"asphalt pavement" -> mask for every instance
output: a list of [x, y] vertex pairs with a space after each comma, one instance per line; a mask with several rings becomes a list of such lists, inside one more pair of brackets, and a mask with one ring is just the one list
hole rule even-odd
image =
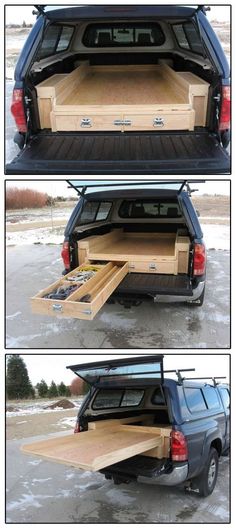
[[11, 523], [156, 523], [229, 523], [229, 460], [227, 456], [220, 459], [218, 480], [213, 494], [207, 498], [200, 498], [196, 492], [185, 491], [184, 486], [174, 487], [157, 486], [156, 484], [138, 483], [123, 484], [116, 486], [110, 481], [105, 480], [104, 476], [99, 473], [84, 472], [61, 464], [52, 463], [33, 456], [23, 454], [20, 450], [20, 445], [43, 439], [42, 435], [30, 439], [9, 441], [7, 445], [6, 472], [7, 499], [6, 504], [6, 522]]
[[85, 321], [69, 318], [46, 316], [31, 313], [30, 298], [39, 291], [52, 283], [61, 276], [62, 268], [62, 262], [60, 258], [60, 247], [51, 245], [28, 245], [7, 247], [6, 313], [6, 348], [60, 348], [64, 349], [95, 348], [202, 348], [230, 348], [230, 260], [228, 251], [208, 250], [207, 283], [205, 301], [203, 307], [197, 307], [181, 304], [155, 304], [152, 300], [143, 302], [140, 306], [126, 309], [118, 304], [113, 305], [105, 304], [93, 321]]

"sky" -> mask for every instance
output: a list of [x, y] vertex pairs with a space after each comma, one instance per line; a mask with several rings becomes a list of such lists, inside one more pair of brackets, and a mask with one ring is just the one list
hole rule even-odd
[[[69, 187], [66, 181], [60, 180], [47, 180], [43, 181], [35, 180], [26, 180], [20, 181], [15, 180], [11, 181], [7, 181], [7, 188], [11, 187], [26, 188], [30, 188], [41, 192], [45, 192], [51, 196], [56, 196], [75, 197], [76, 193], [73, 189], [67, 188]], [[215, 180], [209, 181], [209, 180], [204, 183], [198, 184], [192, 184], [192, 188], [196, 188], [200, 190], [194, 194], [196, 195], [201, 194], [217, 194], [230, 195], [230, 185], [229, 180]], [[153, 179], [148, 177], [148, 181], [151, 181]], [[110, 183], [112, 179], [106, 181]], [[100, 180], [93, 180], [98, 182]]]
[[[80, 364], [96, 361], [102, 361], [108, 359], [116, 359], [120, 357], [144, 356], [145, 353], [134, 352], [130, 354], [96, 354], [87, 352], [86, 354], [75, 353], [75, 354], [32, 354], [20, 354], [26, 364], [31, 382], [34, 386], [43, 378], [49, 385], [53, 379], [57, 384], [62, 381], [68, 386], [75, 377], [72, 371], [65, 368], [69, 365]], [[164, 370], [187, 368], [195, 368], [196, 372], [191, 372], [185, 376], [195, 377], [204, 376], [227, 376], [229, 382], [229, 354], [192, 354], [188, 352], [187, 354], [181, 354], [177, 353], [164, 355]], [[151, 349], [146, 355], [153, 355], [154, 353]], [[175, 379], [175, 375], [167, 375]]]
[[[32, 13], [33, 9], [34, 9], [33, 5], [27, 5], [29, 6], [23, 5], [6, 6], [6, 24], [14, 23], [19, 24], [24, 21], [27, 23], [34, 23], [36, 18]], [[229, 5], [223, 5], [219, 6], [213, 5], [215, 6], [211, 6], [211, 11], [207, 13], [209, 20], [229, 21], [230, 17], [230, 9]], [[91, 4], [95, 4], [94, 0]], [[59, 6], [54, 7], [60, 7]]]

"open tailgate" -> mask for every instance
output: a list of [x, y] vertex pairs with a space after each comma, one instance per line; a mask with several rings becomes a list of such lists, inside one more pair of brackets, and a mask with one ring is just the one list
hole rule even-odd
[[58, 438], [54, 438], [21, 446], [21, 450], [27, 454], [40, 456], [42, 458], [89, 471], [97, 471], [110, 465], [127, 459], [136, 455], [160, 446], [164, 446], [164, 437], [161, 436], [159, 428], [135, 427], [132, 431], [132, 426], [120, 425], [115, 425], [108, 428], [88, 431], [77, 434], [71, 434]]
[[219, 174], [230, 173], [230, 158], [226, 151], [222, 148], [214, 135], [207, 132], [167, 133], [158, 134], [152, 133], [103, 133], [80, 133], [41, 133], [31, 138], [26, 146], [6, 167], [5, 174], [44, 174], [49, 175], [106, 174], [171, 174], [171, 176], [178, 174]]

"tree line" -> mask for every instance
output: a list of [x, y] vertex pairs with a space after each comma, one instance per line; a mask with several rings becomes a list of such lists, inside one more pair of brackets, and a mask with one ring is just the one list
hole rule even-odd
[[66, 386], [63, 381], [60, 384], [56, 384], [53, 379], [49, 386], [43, 378], [34, 388], [30, 380], [25, 362], [20, 355], [15, 354], [8, 356], [7, 364], [6, 385], [6, 395], [8, 399], [24, 399], [31, 398], [33, 399], [37, 396], [41, 398], [62, 396], [63, 397], [69, 397], [72, 395], [78, 395], [85, 394], [87, 387], [85, 383], [79, 378], [73, 380], [70, 386]]

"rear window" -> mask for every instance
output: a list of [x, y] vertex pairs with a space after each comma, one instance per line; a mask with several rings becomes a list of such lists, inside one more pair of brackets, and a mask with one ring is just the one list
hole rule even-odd
[[74, 32], [74, 27], [70, 26], [50, 25], [46, 30], [44, 36], [40, 49], [37, 55], [37, 60], [41, 59], [66, 50], [68, 49], [72, 36]]
[[186, 22], [181, 24], [174, 24], [172, 27], [178, 44], [180, 48], [187, 49], [199, 55], [203, 55], [203, 48], [202, 43], [197, 30], [193, 23], [189, 22]]
[[169, 201], [168, 202], [156, 200], [138, 200], [132, 201], [126, 200], [122, 202], [119, 211], [119, 216], [122, 218], [153, 218], [151, 219], [160, 218], [180, 218], [182, 215], [178, 203]]
[[144, 390], [138, 389], [122, 389], [110, 390], [102, 389], [98, 391], [98, 392], [93, 402], [92, 409], [103, 409], [125, 407], [133, 407], [138, 406], [141, 402], [143, 398], [144, 394]]
[[144, 47], [160, 46], [164, 44], [165, 40], [165, 36], [160, 25], [155, 23], [116, 23], [112, 24], [91, 24], [86, 29], [82, 41], [84, 46], [97, 48], [104, 47], [122, 47], [126, 46], [135, 47], [146, 46]]
[[86, 202], [84, 205], [82, 212], [77, 225], [83, 225], [91, 223], [98, 221], [101, 221], [106, 220], [109, 214], [112, 204], [112, 202]]
[[200, 388], [185, 388], [184, 391], [187, 404], [188, 407], [191, 413], [192, 412], [193, 413], [206, 410], [206, 405], [202, 392]]

